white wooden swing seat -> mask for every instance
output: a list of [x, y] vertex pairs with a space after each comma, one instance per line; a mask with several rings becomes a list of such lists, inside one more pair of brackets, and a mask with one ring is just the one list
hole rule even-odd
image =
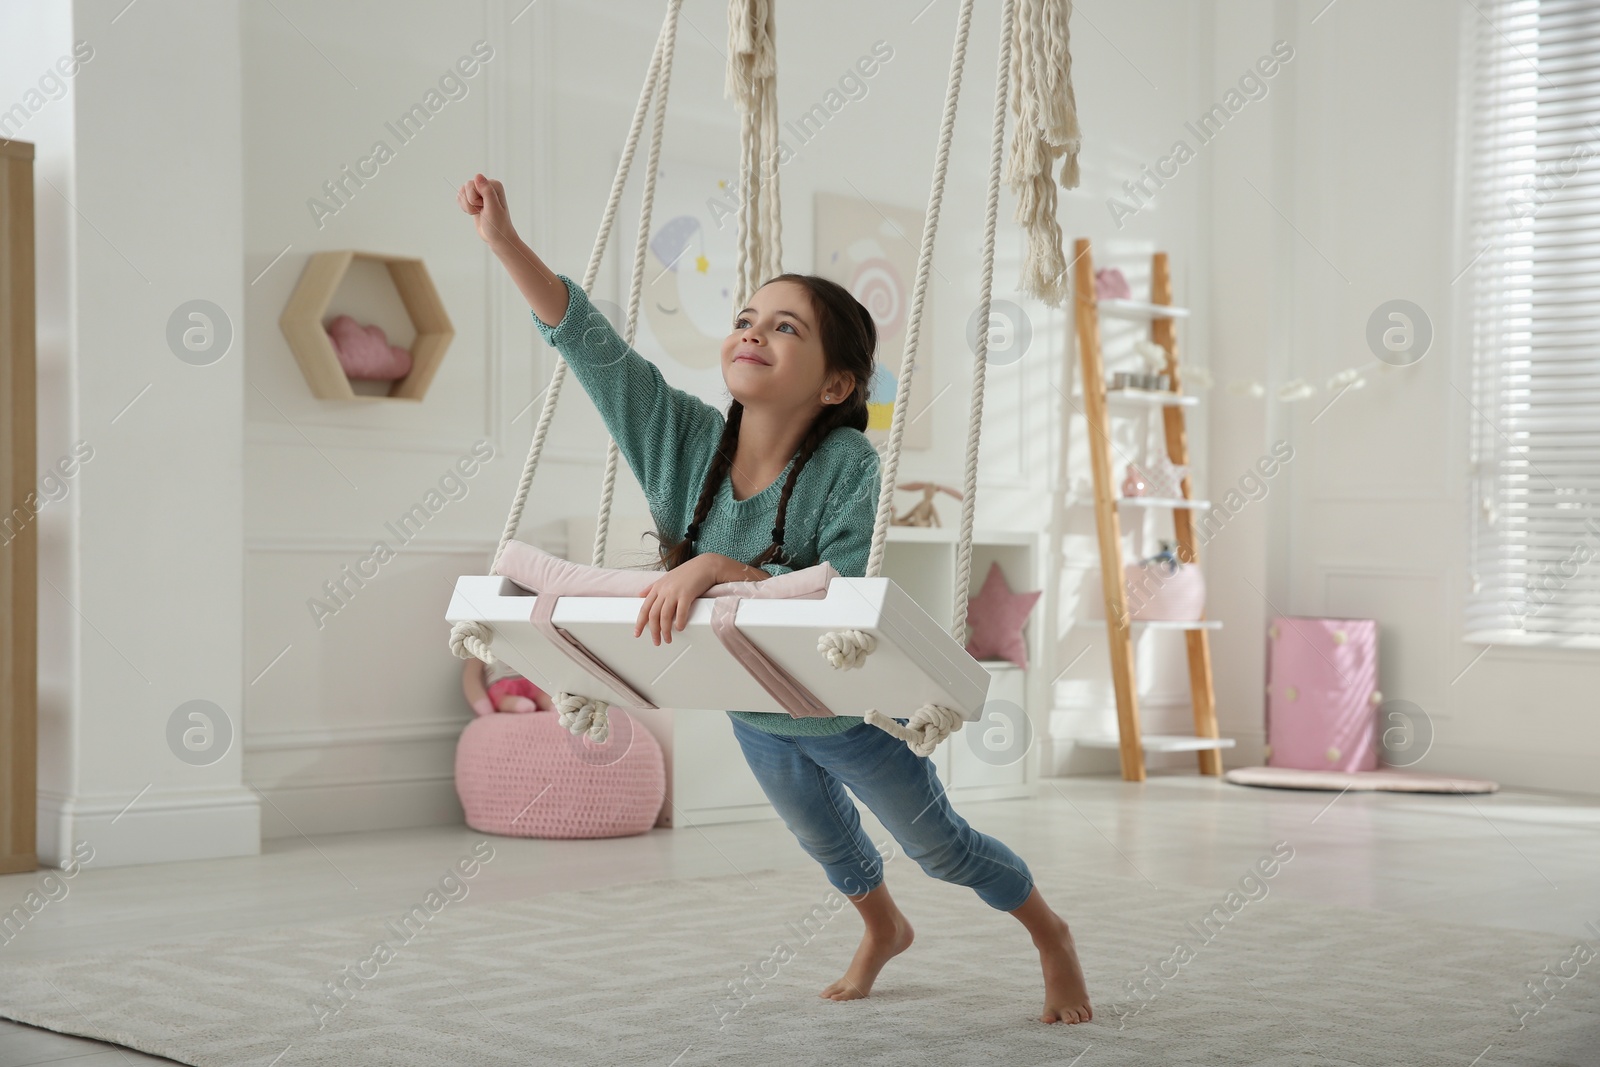
[[[715, 597], [696, 600], [685, 628], [660, 645], [634, 633], [640, 605], [638, 597], [536, 594], [493, 571], [515, 536], [567, 367], [558, 358], [519, 486], [489, 574], [460, 577], [446, 615], [456, 656], [504, 661], [555, 697], [565, 726], [598, 742], [607, 736], [605, 705], [734, 710], [796, 715], [860, 715], [927, 756], [947, 734], [982, 716], [991, 675], [965, 648], [972, 536], [989, 330], [976, 337], [952, 626], [947, 631], [881, 571], [974, 0], [962, 0], [930, 195], [865, 578], [833, 576], [821, 598]], [[1012, 178], [1022, 200], [1019, 211], [1029, 235], [1022, 289], [1059, 305], [1065, 269], [1055, 217], [1051, 158], [1066, 153], [1063, 180], [1076, 185], [1077, 127], [1067, 72], [1066, 19], [1054, 19], [1047, 0], [1004, 0], [979, 304], [985, 324], [990, 311], [1002, 146], [1010, 81], [1019, 120]], [[775, 64], [771, 0], [730, 0], [728, 89], [742, 116], [738, 260], [734, 307], [742, 307], [762, 280], [782, 272], [777, 170]], [[631, 345], [636, 332], [680, 0], [669, 0], [665, 16], [582, 286], [592, 292], [650, 101], [655, 104], [624, 340]], [[596, 567], [603, 559], [619, 454], [614, 439], [608, 451], [593, 557]]]
[[[821, 599], [701, 598], [694, 603], [685, 628], [656, 646], [648, 629], [634, 637], [640, 602], [637, 597], [561, 595], [550, 611], [551, 621], [622, 679], [621, 687], [586, 669], [555, 644], [532, 619], [538, 597], [504, 576], [459, 577], [446, 620], [485, 622], [494, 632], [493, 654], [549, 693], [583, 692], [622, 706], [710, 709], [792, 713], [712, 630], [716, 610], [732, 611], [733, 627], [817, 700], [820, 715], [862, 715], [868, 708], [892, 709], [902, 718], [924, 703], [953, 709], [967, 722], [980, 718], [991, 678], [989, 672], [891, 579], [833, 577]], [[837, 670], [817, 648], [823, 634], [853, 630], [872, 635], [874, 646], [855, 669]]]

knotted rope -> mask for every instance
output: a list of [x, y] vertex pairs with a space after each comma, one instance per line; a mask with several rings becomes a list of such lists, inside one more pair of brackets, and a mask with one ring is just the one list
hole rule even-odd
[[456, 623], [452, 628], [450, 636], [450, 645], [452, 652], [457, 658], [464, 659], [475, 656], [487, 665], [494, 666], [495, 660], [490, 648], [493, 635], [492, 631], [486, 624], [472, 620]]
[[863, 665], [867, 656], [876, 648], [876, 639], [869, 633], [859, 630], [830, 631], [819, 638], [817, 648], [825, 656], [830, 666], [837, 670], [855, 669]]
[[868, 709], [863, 719], [902, 740], [919, 756], [928, 757], [946, 737], [962, 728], [963, 720], [957, 712], [949, 708], [931, 704], [925, 704], [912, 714], [904, 726], [876, 709]]
[[595, 698], [590, 698], [562, 691], [557, 694], [555, 701], [560, 723], [576, 736], [587, 733], [591, 741], [599, 744], [604, 743], [609, 735], [608, 702]]

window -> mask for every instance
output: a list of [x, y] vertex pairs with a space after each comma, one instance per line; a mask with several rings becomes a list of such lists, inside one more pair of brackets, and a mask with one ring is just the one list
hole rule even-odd
[[1545, 643], [1600, 647], [1600, 5], [1593, 0], [1476, 0], [1472, 90], [1466, 101], [1468, 250], [1476, 254], [1471, 277], [1473, 507], [1466, 637], [1492, 643]]

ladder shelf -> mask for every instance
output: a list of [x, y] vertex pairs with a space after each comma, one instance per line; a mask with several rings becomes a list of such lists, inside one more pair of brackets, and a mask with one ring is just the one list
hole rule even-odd
[[[1117, 708], [1118, 736], [1078, 739], [1085, 746], [1117, 748], [1124, 780], [1145, 780], [1144, 753], [1195, 751], [1200, 774], [1222, 775], [1221, 749], [1233, 747], [1234, 740], [1218, 736], [1208, 633], [1221, 628], [1220, 620], [1166, 621], [1130, 619], [1125, 578], [1119, 510], [1123, 508], [1171, 508], [1178, 557], [1184, 564], [1198, 564], [1193, 512], [1210, 508], [1210, 502], [1193, 498], [1188, 474], [1181, 481], [1181, 498], [1120, 497], [1111, 476], [1110, 409], [1160, 411], [1168, 460], [1185, 469], [1189, 462], [1184, 410], [1197, 404], [1198, 397], [1183, 394], [1178, 368], [1175, 320], [1189, 315], [1188, 309], [1174, 306], [1168, 255], [1159, 251], [1152, 256], [1151, 301], [1097, 300], [1089, 240], [1076, 240], [1073, 270], [1077, 340], [1081, 364], [1083, 413], [1087, 418], [1105, 617], [1077, 620], [1074, 626], [1101, 629], [1107, 633]], [[1145, 735], [1141, 734], [1132, 635], [1141, 628], [1184, 631], [1194, 724], [1194, 735]], [[1172, 390], [1108, 389], [1100, 343], [1099, 315], [1150, 323], [1150, 340], [1165, 351], [1165, 370]]]

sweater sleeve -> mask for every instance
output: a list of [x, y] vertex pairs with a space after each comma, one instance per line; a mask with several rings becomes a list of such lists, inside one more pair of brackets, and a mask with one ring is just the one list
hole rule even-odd
[[564, 274], [558, 274], [570, 296], [561, 323], [551, 327], [533, 314], [533, 321], [544, 340], [559, 352], [594, 403], [649, 502], [692, 499], [700, 487], [688, 484], [697, 467], [691, 458], [713, 449], [723, 429], [723, 415], [695, 395], [667, 384], [658, 368], [625, 342], [601, 312], [593, 306], [583, 289]]
[[864, 577], [869, 558], [880, 495], [880, 460], [875, 448], [865, 447], [861, 456], [851, 461], [841, 473], [826, 503], [826, 511], [818, 530], [818, 559], [827, 561], [844, 577]]

